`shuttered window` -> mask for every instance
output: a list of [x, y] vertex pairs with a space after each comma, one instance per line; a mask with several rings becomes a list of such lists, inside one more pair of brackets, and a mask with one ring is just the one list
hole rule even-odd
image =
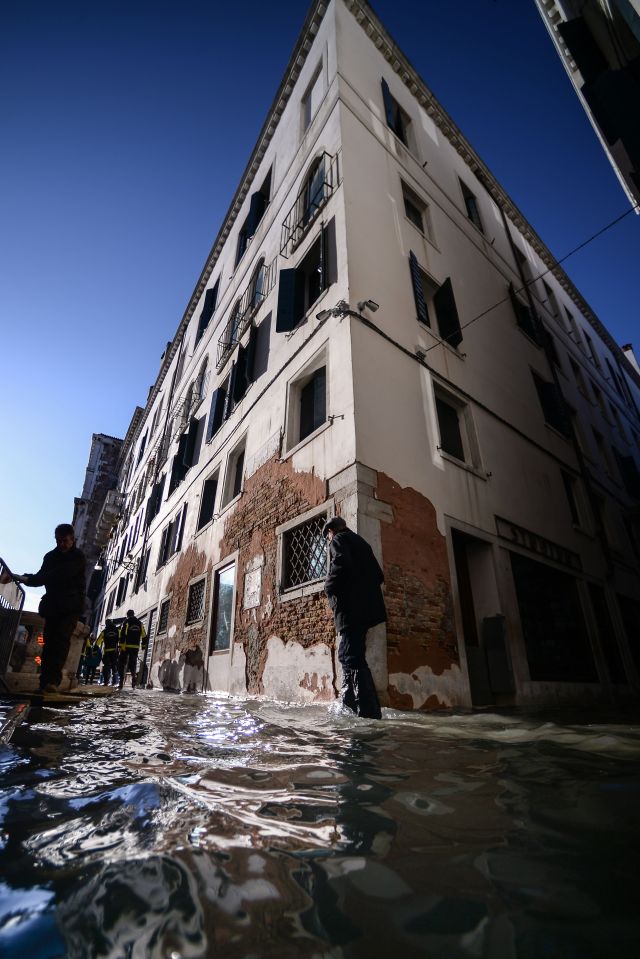
[[462, 331], [453, 290], [451, 279], [447, 278], [440, 286], [430, 280], [420, 266], [414, 252], [410, 251], [409, 257], [410, 273], [418, 321], [427, 326], [432, 327], [430, 314], [432, 313], [437, 325], [437, 332], [441, 338], [451, 346], [457, 348], [463, 339]]
[[218, 484], [219, 475], [217, 471], [215, 475], [205, 480], [202, 491], [200, 511], [198, 519], [197, 529], [200, 530], [211, 521], [214, 515]]
[[207, 290], [205, 294], [205, 299], [196, 334], [196, 343], [199, 341], [207, 327], [216, 307], [219, 285], [219, 280], [217, 280], [213, 287]]
[[516, 293], [513, 284], [509, 284], [509, 294], [515, 315], [517, 324], [535, 343], [539, 345], [539, 339], [536, 318], [529, 306], [522, 301]]
[[208, 443], [222, 425], [223, 419], [223, 414], [226, 397], [226, 391], [223, 386], [214, 391], [211, 402], [208, 424], [207, 429], [206, 440]]
[[532, 371], [534, 381], [546, 424], [551, 426], [566, 437], [570, 436], [570, 424], [563, 397], [555, 383], [544, 380]]
[[290, 332], [300, 322], [324, 290], [337, 280], [337, 263], [335, 222], [333, 218], [323, 229], [305, 256], [297, 267], [280, 271], [276, 328], [276, 332]]

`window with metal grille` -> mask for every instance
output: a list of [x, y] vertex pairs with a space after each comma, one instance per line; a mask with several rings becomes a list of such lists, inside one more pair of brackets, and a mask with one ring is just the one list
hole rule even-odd
[[205, 588], [206, 579], [202, 579], [188, 587], [189, 591], [186, 618], [186, 625], [196, 622], [202, 618], [204, 610]]
[[157, 631], [159, 634], [167, 631], [170, 600], [167, 599], [161, 604]]
[[322, 533], [323, 528], [327, 520], [326, 514], [322, 514], [288, 531], [283, 534], [284, 562], [283, 589], [287, 589], [324, 578], [327, 571], [327, 545]]

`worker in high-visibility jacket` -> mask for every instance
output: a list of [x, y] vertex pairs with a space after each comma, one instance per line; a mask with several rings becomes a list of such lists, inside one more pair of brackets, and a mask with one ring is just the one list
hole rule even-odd
[[143, 624], [135, 615], [134, 611], [130, 609], [127, 613], [127, 617], [120, 629], [120, 637], [118, 665], [119, 679], [119, 689], [123, 688], [126, 672], [132, 672], [132, 688], [136, 687], [137, 669], [137, 662], [140, 649], [143, 642], [146, 637], [146, 633]]
[[102, 675], [103, 685], [107, 686], [112, 682], [115, 684], [119, 650], [120, 631], [116, 625], [111, 619], [106, 619], [104, 628], [98, 637], [97, 644], [102, 647], [103, 659], [103, 666]]

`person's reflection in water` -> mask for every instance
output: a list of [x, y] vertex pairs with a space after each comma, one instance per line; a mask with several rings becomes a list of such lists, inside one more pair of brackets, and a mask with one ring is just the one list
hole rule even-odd
[[343, 945], [356, 940], [365, 934], [346, 914], [341, 905], [345, 885], [351, 872], [365, 869], [368, 861], [383, 857], [390, 847], [397, 830], [397, 823], [382, 811], [381, 805], [393, 795], [393, 790], [378, 781], [379, 765], [376, 761], [376, 740], [382, 738], [380, 734], [368, 739], [352, 736], [333, 751], [329, 750], [327, 758], [333, 767], [346, 777], [346, 781], [337, 786], [338, 802], [335, 825], [340, 838], [335, 849], [316, 858], [305, 856], [305, 864], [292, 875], [313, 901], [313, 905], [300, 916], [301, 923], [308, 932], [335, 945]]

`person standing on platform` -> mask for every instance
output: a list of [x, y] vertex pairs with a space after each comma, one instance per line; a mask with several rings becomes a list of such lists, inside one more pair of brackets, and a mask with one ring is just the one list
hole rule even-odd
[[369, 628], [386, 621], [386, 611], [381, 589], [384, 576], [369, 544], [362, 537], [350, 530], [342, 517], [336, 516], [327, 522], [323, 530], [324, 537], [329, 540], [330, 564], [324, 587], [334, 618], [336, 630], [341, 636], [338, 657], [343, 669], [344, 684], [342, 691], [342, 703], [360, 717], [381, 719], [381, 709], [372, 676], [366, 660], [366, 635]]
[[147, 637], [143, 624], [135, 615], [134, 611], [130, 608], [127, 612], [127, 617], [120, 630], [119, 656], [118, 660], [119, 688], [123, 688], [126, 674], [129, 670], [132, 675], [132, 688], [136, 688], [137, 661], [142, 642]]
[[69, 524], [59, 524], [55, 530], [56, 547], [44, 556], [40, 570], [36, 573], [15, 577], [16, 581], [32, 587], [45, 586], [45, 594], [39, 604], [38, 612], [45, 620], [43, 634], [44, 644], [41, 655], [40, 689], [45, 692], [56, 692], [62, 678], [62, 671], [68, 655], [72, 635], [80, 618], [84, 614], [85, 600], [85, 556], [76, 546], [74, 528]]

